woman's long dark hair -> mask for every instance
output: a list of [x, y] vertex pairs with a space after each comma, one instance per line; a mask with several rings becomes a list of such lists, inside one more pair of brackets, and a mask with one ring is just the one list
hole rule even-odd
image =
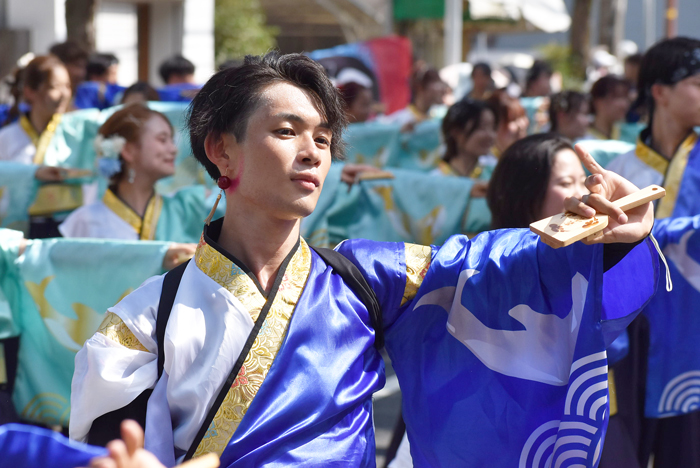
[[557, 153], [564, 149], [573, 149], [571, 142], [565, 138], [553, 133], [531, 135], [514, 143], [501, 156], [490, 180], [487, 195], [487, 202], [492, 214], [492, 229], [511, 228], [527, 228], [531, 222], [537, 221], [546, 195], [552, 167]]

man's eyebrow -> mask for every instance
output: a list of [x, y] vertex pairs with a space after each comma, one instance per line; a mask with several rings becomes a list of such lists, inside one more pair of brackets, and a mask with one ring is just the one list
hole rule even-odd
[[[280, 119], [297, 122], [303, 124], [308, 123], [300, 116], [295, 114], [289, 113], [279, 113], [273, 116]], [[328, 122], [323, 121], [317, 126], [328, 129], [332, 129]]]

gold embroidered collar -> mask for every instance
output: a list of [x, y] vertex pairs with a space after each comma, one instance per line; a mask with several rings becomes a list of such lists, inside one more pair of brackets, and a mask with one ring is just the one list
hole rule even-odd
[[102, 200], [105, 205], [119, 217], [131, 226], [139, 235], [140, 240], [154, 240], [159, 219], [162, 209], [162, 198], [159, 194], [155, 194], [148, 202], [143, 219], [130, 207], [120, 199], [108, 188], [104, 194]]
[[242, 366], [230, 388], [222, 390], [227, 393], [194, 453], [194, 457], [209, 453], [222, 454], [240, 424], [268, 373], [284, 341], [290, 320], [309, 276], [311, 265], [311, 255], [309, 247], [303, 239], [294, 247], [280, 268], [274, 284], [280, 284], [276, 291], [273, 285], [271, 296], [266, 298], [258, 282], [244, 265], [218, 246], [214, 239], [218, 239], [223, 220], [217, 220], [205, 228], [195, 254], [196, 265], [204, 273], [233, 294], [256, 321], [265, 303], [271, 301], [270, 308], [259, 332]]
[[44, 130], [39, 136], [26, 114], [21, 114], [19, 121], [20, 126], [30, 138], [36, 149], [33, 163], [41, 166], [44, 162], [45, 154], [51, 141], [62, 118], [62, 114], [54, 114]]
[[[440, 160], [438, 163], [438, 168], [443, 175], [448, 176], [462, 176], [459, 172], [454, 169], [454, 167], [444, 160]], [[477, 179], [480, 177], [483, 172], [483, 167], [477, 163], [468, 178]]]

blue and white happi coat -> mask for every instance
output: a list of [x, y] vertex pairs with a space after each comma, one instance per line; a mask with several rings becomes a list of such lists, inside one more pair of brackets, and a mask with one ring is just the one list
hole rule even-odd
[[[654, 293], [658, 275], [657, 254], [648, 239], [637, 246], [611, 269], [603, 273], [603, 247], [578, 244], [557, 251], [539, 242], [537, 236], [523, 229], [486, 232], [471, 240], [461, 235], [450, 238], [441, 248], [361, 240], [345, 241], [337, 249], [356, 264], [376, 293], [382, 307], [386, 344], [403, 391], [403, 410], [415, 466], [597, 466], [602, 448], [608, 416], [607, 362], [605, 348], [634, 317]], [[283, 342], [268, 372], [221, 455], [221, 466], [376, 466], [371, 395], [384, 385], [384, 365], [376, 348], [368, 312], [352, 290], [311, 250], [307, 277], [297, 300], [284, 288], [285, 301], [296, 300]], [[73, 387], [71, 435], [82, 438], [101, 407], [156, 385], [149, 407], [160, 420], [147, 419], [146, 444], [171, 465], [189, 447], [225, 377], [221, 369], [230, 368], [242, 346], [241, 338], [225, 337], [228, 324], [252, 328], [252, 321], [241, 314], [235, 294], [215, 282], [234, 271], [205, 272], [192, 261], [185, 272], [166, 332], [165, 384], [157, 382], [153, 324], [162, 278], [150, 280], [111, 310], [132, 335], [130, 349], [104, 335], [90, 339], [78, 355]], [[231, 255], [219, 250], [208, 256], [209, 264], [223, 265]], [[221, 421], [215, 420], [205, 436], [215, 438]], [[163, 421], [174, 431], [149, 431], [148, 425], [165, 427]], [[123, 378], [116, 377], [111, 362], [125, 370]], [[215, 247], [205, 237], [198, 248]], [[282, 283], [299, 272], [286, 270]], [[99, 395], [88, 389], [101, 388]]]

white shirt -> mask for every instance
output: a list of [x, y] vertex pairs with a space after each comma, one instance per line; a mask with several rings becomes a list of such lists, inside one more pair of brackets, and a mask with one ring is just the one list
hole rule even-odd
[[636, 150], [632, 150], [613, 159], [606, 167], [607, 170], [611, 170], [633, 183], [639, 188], [644, 188], [651, 184], [662, 185], [665, 176], [641, 160], [636, 154]]
[[128, 240], [139, 240], [139, 233], [128, 223], [120, 217], [109, 208], [100, 200], [89, 205], [81, 207], [70, 214], [58, 228], [62, 236], [68, 238], [94, 238]]
[[36, 148], [31, 139], [17, 121], [0, 130], [0, 161], [7, 161], [28, 164], [33, 164], [34, 157], [36, 153]]

